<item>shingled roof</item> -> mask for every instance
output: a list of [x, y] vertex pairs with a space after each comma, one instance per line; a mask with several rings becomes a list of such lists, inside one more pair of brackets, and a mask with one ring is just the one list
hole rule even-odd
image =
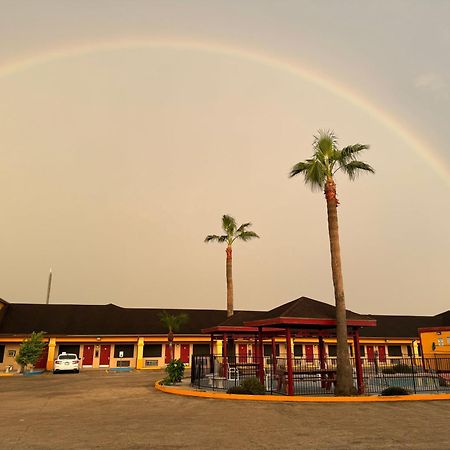
[[[287, 318], [330, 319], [335, 319], [336, 315], [336, 306], [303, 296], [275, 308], [265, 313], [260, 319], [270, 319], [282, 317]], [[347, 320], [375, 320], [368, 316], [355, 313], [349, 310], [346, 310]]]
[[[0, 335], [9, 336], [29, 334], [33, 331], [43, 331], [53, 335], [101, 336], [106, 335], [140, 335], [165, 334], [167, 330], [159, 319], [164, 310], [171, 314], [187, 313], [190, 321], [182, 325], [179, 334], [200, 334], [202, 329], [219, 326], [243, 326], [247, 322], [276, 317], [294, 317], [325, 318], [334, 317], [335, 306], [305, 297], [301, 297], [269, 311], [238, 311], [228, 319], [225, 310], [195, 309], [129, 308], [125, 308], [112, 304], [101, 305], [9, 303], [0, 299]], [[360, 337], [401, 338], [418, 338], [418, 328], [450, 326], [450, 310], [434, 316], [360, 315], [347, 310], [347, 319], [377, 320], [377, 327], [362, 327]]]
[[369, 317], [377, 321], [377, 326], [371, 329], [363, 328], [360, 333], [361, 337], [373, 337], [396, 338], [419, 338], [418, 328], [450, 326], [450, 311], [448, 311], [435, 316], [418, 316], [396, 315], [369, 315]]
[[0, 335], [15, 335], [28, 334], [34, 331], [44, 331], [51, 335], [133, 335], [164, 334], [168, 331], [160, 320], [160, 316], [163, 311], [173, 314], [187, 313], [189, 321], [181, 326], [178, 334], [199, 334], [201, 329], [222, 322], [226, 317], [226, 310], [178, 309], [139, 308], [123, 308], [113, 304], [101, 305], [48, 304], [23, 304], [16, 303], [7, 305], [6, 311], [0, 326]]

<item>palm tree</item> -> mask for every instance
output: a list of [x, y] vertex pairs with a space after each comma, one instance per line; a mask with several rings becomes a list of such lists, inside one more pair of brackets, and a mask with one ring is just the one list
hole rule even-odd
[[254, 238], [260, 238], [255, 232], [246, 230], [253, 224], [249, 223], [244, 223], [238, 227], [234, 218], [229, 215], [223, 215], [222, 220], [222, 227], [225, 234], [220, 236], [216, 235], [209, 235], [204, 239], [206, 243], [215, 241], [220, 243], [224, 242], [227, 244], [226, 253], [226, 271], [227, 293], [227, 316], [229, 317], [233, 315], [234, 303], [233, 289], [232, 266], [232, 246], [235, 240], [241, 240], [245, 242]]
[[352, 372], [347, 341], [347, 323], [339, 238], [337, 207], [339, 203], [336, 194], [335, 174], [339, 171], [343, 172], [353, 181], [361, 171], [374, 173], [374, 169], [369, 165], [357, 159], [360, 152], [369, 148], [366, 144], [355, 144], [338, 150], [336, 135], [331, 131], [319, 130], [319, 135], [314, 137], [313, 147], [314, 151], [312, 158], [296, 164], [292, 169], [289, 176], [293, 177], [299, 174], [304, 175], [305, 182], [314, 190], [324, 190], [327, 206], [329, 239], [330, 243], [331, 262], [336, 308], [337, 358], [337, 366], [336, 395], [350, 395], [354, 393], [352, 378]]
[[174, 355], [173, 348], [174, 332], [178, 331], [182, 324], [186, 323], [189, 319], [187, 314], [183, 313], [176, 315], [172, 315], [166, 312], [168, 311], [163, 311], [160, 315], [160, 321], [167, 327], [168, 331], [168, 339], [170, 355], [170, 360], [173, 360]]

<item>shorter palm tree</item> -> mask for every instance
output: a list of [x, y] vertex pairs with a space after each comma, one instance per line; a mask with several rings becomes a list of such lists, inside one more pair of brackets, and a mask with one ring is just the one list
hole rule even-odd
[[242, 224], [238, 227], [234, 218], [229, 215], [223, 215], [222, 220], [222, 227], [225, 234], [223, 235], [209, 235], [206, 237], [204, 242], [217, 242], [221, 243], [226, 242], [227, 246], [226, 251], [226, 271], [227, 293], [227, 316], [230, 317], [234, 311], [234, 296], [233, 289], [232, 266], [232, 245], [237, 240], [241, 240], [245, 242], [254, 238], [260, 238], [255, 232], [246, 230], [252, 225], [251, 222]]
[[178, 331], [182, 325], [188, 321], [189, 317], [187, 314], [183, 313], [176, 315], [169, 314], [167, 311], [163, 311], [160, 315], [160, 321], [167, 327], [168, 331], [168, 340], [170, 356], [171, 362], [174, 358], [173, 345], [174, 336], [174, 332]]

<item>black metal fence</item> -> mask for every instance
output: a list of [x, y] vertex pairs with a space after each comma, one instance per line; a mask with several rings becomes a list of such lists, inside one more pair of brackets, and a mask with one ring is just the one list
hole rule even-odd
[[[261, 381], [267, 393], [272, 394], [286, 395], [288, 390], [287, 363], [287, 357], [250, 357], [209, 355], [207, 356], [193, 356], [191, 368], [191, 384], [199, 389], [214, 390], [227, 390], [233, 386], [240, 386], [245, 378], [256, 377]], [[364, 394], [379, 394], [388, 387], [402, 387], [414, 393], [450, 393], [450, 357], [416, 358], [412, 357], [404, 358], [396, 358], [388, 357], [380, 359], [376, 358], [362, 358], [362, 379]], [[336, 359], [329, 358], [321, 363], [318, 359], [306, 358], [294, 358], [292, 362], [293, 370], [294, 395], [333, 395], [336, 378]], [[357, 375], [355, 358], [351, 358], [354, 384], [357, 388]]]

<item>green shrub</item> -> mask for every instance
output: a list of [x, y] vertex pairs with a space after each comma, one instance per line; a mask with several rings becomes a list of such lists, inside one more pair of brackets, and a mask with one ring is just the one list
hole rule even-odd
[[250, 395], [253, 393], [249, 391], [248, 390], [241, 386], [231, 386], [227, 391], [228, 394], [237, 394], [244, 395], [242, 394]]
[[184, 368], [185, 370], [184, 364], [181, 360], [177, 359], [176, 359], [168, 363], [166, 369], [165, 369], [168, 375], [167, 376], [163, 381], [167, 381], [168, 382], [163, 384], [172, 384], [177, 382], [181, 382], [182, 379], [184, 374]]
[[406, 364], [405, 364], [400, 363], [393, 366], [393, 369], [395, 373], [412, 373], [414, 372], [414, 368], [413, 367]]
[[37, 363], [41, 356], [43, 351], [47, 344], [43, 340], [45, 332], [38, 332], [40, 333], [33, 332], [30, 337], [24, 340], [20, 345], [18, 354], [16, 357], [16, 361], [20, 364], [22, 372], [25, 372], [28, 366], [32, 366]]
[[265, 393], [265, 389], [264, 385], [260, 382], [258, 378], [254, 377], [249, 377], [251, 378], [245, 378], [241, 383], [241, 387], [247, 391], [254, 395], [264, 395]]
[[396, 373], [394, 369], [395, 368], [389, 367], [385, 367], [387, 368], [383, 368], [382, 371], [383, 374], [394, 374]]
[[381, 393], [382, 396], [395, 396], [406, 395], [410, 395], [411, 393], [410, 391], [402, 387], [396, 386], [392, 386], [383, 390]]

